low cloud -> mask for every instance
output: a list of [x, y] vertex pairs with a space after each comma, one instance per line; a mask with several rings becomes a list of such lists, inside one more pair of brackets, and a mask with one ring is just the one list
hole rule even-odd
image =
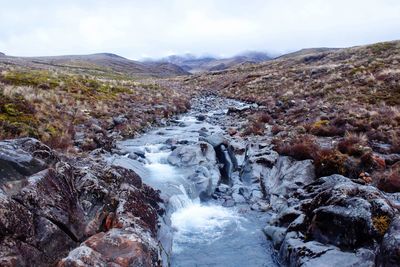
[[312, 0], [261, 1], [227, 0], [214, 1], [210, 0], [197, 1], [191, 0], [160, 0], [138, 1], [116, 0], [112, 1], [76, 0], [64, 1], [50, 0], [27, 1], [17, 0], [3, 3], [0, 12], [0, 50], [11, 55], [26, 56], [93, 53], [100, 52], [112, 52], [134, 59], [145, 57], [160, 57], [175, 53], [179, 54], [186, 53], [203, 54], [208, 53], [228, 56], [244, 50], [257, 50], [282, 53], [308, 47], [342, 47], [388, 40], [400, 39], [400, 2], [395, 0], [340, 0], [334, 1]]

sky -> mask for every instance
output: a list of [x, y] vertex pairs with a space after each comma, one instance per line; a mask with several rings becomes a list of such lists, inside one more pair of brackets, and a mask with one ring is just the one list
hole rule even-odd
[[400, 0], [392, 0], [224, 0], [69, 0], [0, 0], [0, 52], [16, 56], [38, 56], [76, 54], [87, 54], [105, 52], [114, 53], [131, 59], [156, 58], [174, 54], [191, 53], [197, 55], [231, 56], [244, 51], [264, 51], [275, 55], [311, 47], [344, 47], [400, 39]]

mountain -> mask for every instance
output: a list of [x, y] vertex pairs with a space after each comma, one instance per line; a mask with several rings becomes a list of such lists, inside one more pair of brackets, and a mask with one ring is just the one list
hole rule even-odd
[[117, 74], [128, 75], [136, 77], [166, 77], [190, 74], [178, 66], [167, 62], [141, 62], [130, 60], [121, 56], [109, 53], [97, 53], [99, 54], [81, 55], [49, 56], [43, 57], [20, 57], [4, 56], [0, 57], [0, 63], [9, 64], [37, 69], [63, 69], [77, 72], [88, 73], [100, 72], [101, 73], [107, 73], [111, 72]]
[[329, 52], [334, 51], [340, 49], [338, 48], [330, 48], [323, 47], [319, 48], [309, 48], [303, 49], [293, 52], [282, 55], [276, 58], [288, 58], [292, 57], [309, 55], [319, 53], [325, 52]]
[[5, 54], [1, 52], [0, 53], [0, 57], [5, 56]]
[[209, 71], [216, 71], [228, 69], [235, 66], [248, 63], [257, 63], [269, 60], [272, 58], [269, 54], [261, 52], [250, 51], [248, 52], [242, 53], [232, 57], [226, 58], [220, 58], [209, 56], [201, 57], [197, 57], [191, 54], [177, 55], [172, 55], [162, 59], [158, 60], [150, 60], [146, 62], [158, 62], [171, 63], [179, 66], [186, 71], [193, 73], [201, 73]]

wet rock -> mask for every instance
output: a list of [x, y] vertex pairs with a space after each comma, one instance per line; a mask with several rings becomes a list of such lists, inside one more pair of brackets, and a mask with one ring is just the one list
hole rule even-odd
[[246, 203], [246, 199], [241, 194], [237, 193], [233, 193], [232, 196], [233, 199], [235, 203]]
[[196, 172], [187, 178], [195, 185], [195, 187], [197, 192], [201, 199], [205, 199], [211, 196], [214, 192], [217, 186], [220, 179], [220, 175], [216, 168], [207, 168], [204, 166], [198, 166], [195, 171]]
[[231, 207], [235, 206], [235, 200], [231, 199], [227, 199], [222, 205], [222, 206], [227, 207]]
[[286, 229], [287, 228], [268, 225], [263, 230], [264, 234], [269, 238], [271, 239], [275, 248], [279, 249], [282, 243], [285, 238], [286, 234]]
[[200, 138], [200, 141], [203, 141], [208, 143], [214, 147], [215, 148], [227, 143], [226, 139], [222, 133], [217, 133], [215, 134], [209, 135], [208, 137], [204, 138]]
[[200, 114], [196, 116], [196, 119], [199, 121], [205, 121], [206, 120], [206, 116], [202, 114]]
[[199, 142], [198, 144], [185, 146], [179, 146], [170, 154], [168, 158], [168, 162], [174, 166], [183, 167], [197, 166], [202, 162], [216, 162], [216, 157], [215, 152], [211, 145], [203, 142]]
[[[270, 169], [268, 166], [264, 167], [259, 164], [253, 164], [251, 169], [250, 175], [254, 176], [253, 181], [259, 177], [263, 178], [259, 180], [260, 186], [265, 195], [268, 197], [273, 208], [278, 211], [287, 207], [287, 201], [290, 197], [290, 195], [303, 186], [314, 181], [315, 177], [314, 167], [312, 161], [308, 160], [302, 161], [297, 161], [288, 157], [279, 157], [276, 161], [275, 165]], [[248, 174], [250, 170], [245, 169]]]

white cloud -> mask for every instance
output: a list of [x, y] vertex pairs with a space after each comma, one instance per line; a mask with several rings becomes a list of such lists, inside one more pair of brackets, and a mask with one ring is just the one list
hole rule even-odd
[[230, 55], [245, 50], [259, 50], [284, 52], [306, 47], [327, 46], [348, 46], [395, 39], [400, 39], [400, 2], [396, 0], [338, 0], [334, 1], [318, 0], [288, 0], [284, 1], [262, 0], [213, 0], [157, 0], [141, 1], [115, 0], [111, 1], [79, 0], [64, 1], [60, 0], [39, 0], [35, 1], [23, 0], [5, 1], [0, 4], [0, 50], [8, 54], [29, 56], [40, 55], [75, 54], [102, 52], [112, 52], [131, 58], [139, 58], [143, 56], [159, 57], [171, 53], [181, 53], [190, 52], [198, 54], [209, 53]]

